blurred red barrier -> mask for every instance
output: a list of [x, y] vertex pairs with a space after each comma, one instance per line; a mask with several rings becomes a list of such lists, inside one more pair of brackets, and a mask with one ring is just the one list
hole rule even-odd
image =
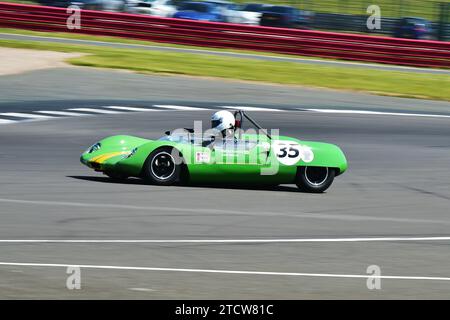
[[329, 32], [241, 25], [154, 17], [122, 13], [116, 13], [82, 10], [81, 15], [81, 29], [68, 30], [66, 22], [70, 14], [63, 8], [5, 3], [0, 2], [0, 27], [20, 28], [41, 31], [63, 32], [83, 34], [114, 36], [153, 41], [197, 46], [253, 50], [269, 52], [350, 60], [423, 67], [450, 67], [450, 43], [437, 41], [400, 39], [393, 38]]

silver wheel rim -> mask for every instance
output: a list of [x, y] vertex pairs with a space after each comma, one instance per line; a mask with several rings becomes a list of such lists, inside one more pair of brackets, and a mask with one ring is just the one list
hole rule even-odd
[[[305, 167], [305, 178], [309, 184], [310, 184], [317, 187], [318, 186], [320, 186], [327, 181], [329, 173], [329, 171], [327, 167], [323, 167], [324, 170], [325, 168], [325, 177], [324, 175], [323, 179], [317, 180], [310, 176], [308, 176], [308, 171], [309, 167]], [[323, 168], [321, 167], [315, 167], [318, 168]]]
[[[152, 159], [150, 165], [150, 169], [153, 175], [159, 179], [162, 180], [166, 180], [173, 176], [175, 172], [176, 167], [175, 162], [171, 154], [167, 152], [163, 151], [165, 152], [160, 152], [155, 155]], [[166, 171], [162, 170], [162, 171], [157, 169], [157, 168], [162, 166], [166, 166], [170, 167], [171, 165], [173, 168], [167, 172], [169, 172], [167, 175]], [[167, 163], [165, 164], [161, 163], [162, 161]]]

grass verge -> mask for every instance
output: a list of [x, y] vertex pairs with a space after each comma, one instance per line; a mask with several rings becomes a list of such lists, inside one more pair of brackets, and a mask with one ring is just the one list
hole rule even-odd
[[6, 40], [0, 40], [0, 46], [30, 49], [85, 53], [88, 55], [69, 59], [68, 62], [75, 65], [106, 68], [125, 69], [143, 73], [173, 74], [224, 78], [293, 85], [297, 85], [367, 92], [382, 95], [417, 98], [423, 98], [450, 101], [450, 91], [445, 89], [450, 87], [450, 75], [425, 74], [346, 67], [337, 67], [287, 62], [272, 62], [253, 59], [228, 57], [186, 53], [153, 51], [134, 49], [120, 49], [95, 46], [59, 44], [59, 43]]
[[66, 32], [46, 32], [9, 28], [0, 28], [0, 33], [23, 35], [57, 38], [79, 40], [95, 41], [113, 43], [131, 44], [148, 46], [152, 46], [176, 48], [202, 50], [224, 52], [228, 52], [268, 56], [286, 57], [290, 58], [309, 59], [328, 61], [338, 61], [335, 59], [330, 59], [307, 56], [291, 55], [287, 54], [266, 52], [258, 51], [235, 49], [193, 46], [176, 44], [161, 42], [156, 42], [140, 40], [109, 36], [88, 35]]

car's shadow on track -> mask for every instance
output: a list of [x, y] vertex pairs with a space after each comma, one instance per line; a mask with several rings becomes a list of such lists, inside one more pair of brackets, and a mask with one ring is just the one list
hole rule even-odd
[[[287, 192], [291, 192], [302, 193], [297, 187], [291, 186], [260, 186], [248, 185], [214, 184], [186, 184], [182, 185], [175, 185], [171, 187], [207, 188], [218, 189], [228, 189], [247, 190], [270, 191]], [[130, 178], [125, 180], [121, 180], [113, 179], [108, 177], [86, 176], [66, 176], [69, 178], [103, 183], [116, 184], [144, 185], [152, 185], [141, 179], [135, 178]]]

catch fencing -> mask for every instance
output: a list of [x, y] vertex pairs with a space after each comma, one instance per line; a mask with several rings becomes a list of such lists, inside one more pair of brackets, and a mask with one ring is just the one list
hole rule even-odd
[[440, 41], [401, 39], [387, 37], [307, 30], [242, 25], [155, 17], [140, 15], [83, 10], [81, 12], [81, 29], [68, 29], [68, 21], [72, 13], [63, 8], [5, 3], [0, 2], [0, 27], [16, 28], [52, 32], [65, 32], [82, 34], [123, 37], [133, 39], [206, 47], [251, 50], [266, 52], [380, 63], [422, 67], [433, 67], [450, 68], [450, 43]]

